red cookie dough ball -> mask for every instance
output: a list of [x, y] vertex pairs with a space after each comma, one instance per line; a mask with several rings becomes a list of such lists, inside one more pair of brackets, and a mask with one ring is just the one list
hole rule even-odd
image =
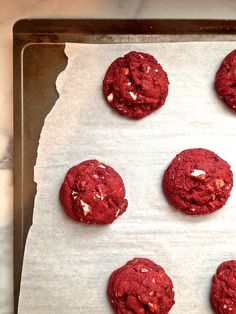
[[233, 185], [233, 176], [229, 164], [213, 152], [202, 148], [198, 148], [196, 149], [188, 149], [183, 151], [174, 158], [168, 168], [165, 170], [162, 184], [164, 193], [171, 205], [189, 215], [200, 215], [209, 214], [221, 208], [226, 203]]
[[124, 56], [117, 59], [111, 64], [106, 73], [103, 83], [103, 93], [108, 104], [119, 113], [122, 115], [132, 119], [140, 119], [161, 107], [164, 103], [168, 93], [168, 78], [166, 73], [154, 57], [146, 53], [132, 51]]
[[236, 260], [227, 261], [222, 263], [218, 268], [216, 274], [214, 275], [210, 298], [213, 310], [217, 314], [236, 314]]
[[109, 279], [107, 292], [109, 300], [116, 314], [146, 314], [144, 313], [150, 314], [154, 313], [159, 314], [164, 314], [168, 313], [174, 304], [174, 294], [172, 281], [166, 273], [163, 268], [146, 258], [135, 258], [123, 266], [112, 273]]
[[236, 111], [236, 49], [230, 53], [226, 56], [216, 74], [215, 81], [215, 87], [218, 95], [225, 103], [227, 105], [232, 109]]
[[88, 224], [107, 224], [111, 223], [120, 215], [124, 213], [127, 207], [128, 203], [125, 197], [125, 187], [122, 179], [118, 173], [112, 168], [96, 160], [87, 160], [69, 169], [60, 190], [60, 199], [66, 213], [71, 219]]

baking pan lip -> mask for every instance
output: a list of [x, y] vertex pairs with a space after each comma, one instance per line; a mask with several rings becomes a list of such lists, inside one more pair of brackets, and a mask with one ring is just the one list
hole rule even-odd
[[[31, 51], [26, 49], [27, 47], [40, 46], [49, 47], [57, 46], [62, 56], [65, 42], [73, 42], [82, 43], [84, 38], [94, 38], [94, 41], [102, 43], [101, 39], [107, 36], [108, 40], [112, 44], [115, 36], [128, 35], [166, 36], [179, 35], [184, 39], [184, 35], [190, 36], [195, 35], [199, 36], [201, 41], [209, 35], [221, 35], [225, 38], [234, 38], [228, 40], [235, 40], [236, 32], [236, 20], [221, 20], [197, 19], [193, 20], [185, 19], [98, 19], [93, 19], [21, 19], [15, 22], [13, 26], [13, 54], [14, 86], [14, 281], [15, 303], [15, 313], [17, 313], [17, 308], [19, 288], [22, 262], [24, 251], [25, 238], [31, 224], [32, 208], [26, 208], [25, 203], [29, 205], [29, 201], [32, 195], [22, 193], [22, 182], [27, 178], [31, 181], [28, 174], [25, 173], [24, 160], [24, 144], [23, 140], [24, 134], [25, 110], [28, 110], [25, 106], [23, 79], [25, 74], [23, 70], [24, 63], [22, 58]], [[176, 41], [180, 41], [179, 36]]]
[[[63, 19], [31, 18], [32, 19], [25, 18], [15, 21], [13, 27], [13, 33], [54, 33], [75, 32], [88, 34], [93, 32], [98, 33], [104, 33], [109, 34], [113, 32], [118, 33], [146, 34], [148, 32], [151, 34], [173, 34], [173, 31], [179, 34], [188, 32], [189, 33], [213, 33], [215, 29], [215, 33], [232, 33], [236, 32], [236, 20], [230, 19], [186, 19], [188, 18], [180, 19], [181, 18], [175, 19], [174, 18], [168, 19], [164, 18], [160, 19], [150, 19], [146, 18], [138, 19], [121, 19], [113, 18], [115, 19], [107, 18], [100, 19], [94, 18], [69, 19], [67, 18]], [[109, 28], [103, 26], [109, 24]]]

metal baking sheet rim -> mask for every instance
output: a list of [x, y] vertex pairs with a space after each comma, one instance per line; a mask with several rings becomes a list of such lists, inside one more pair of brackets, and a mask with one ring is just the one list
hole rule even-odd
[[[45, 118], [57, 99], [57, 93], [53, 84], [57, 76], [65, 67], [67, 62], [64, 53], [65, 42], [94, 43], [148, 42], [209, 41], [236, 40], [236, 20], [127, 20], [105, 19], [101, 20], [91, 19], [24, 19], [16, 22], [13, 28], [13, 71], [14, 93], [14, 310], [17, 314], [17, 308], [24, 251], [24, 247], [28, 231], [32, 223], [32, 216], [34, 199], [36, 188], [33, 178], [33, 167], [35, 163], [39, 136]], [[36, 72], [40, 67], [36, 64], [26, 64], [35, 59], [39, 51], [41, 58], [40, 65], [45, 76], [44, 84], [42, 79], [41, 85], [38, 84], [39, 94], [32, 92], [29, 81], [36, 83], [32, 67]], [[39, 106], [42, 94], [49, 85], [52, 89], [46, 90], [45, 106]], [[27, 81], [27, 70], [30, 74]], [[30, 98], [34, 97], [35, 102]]]

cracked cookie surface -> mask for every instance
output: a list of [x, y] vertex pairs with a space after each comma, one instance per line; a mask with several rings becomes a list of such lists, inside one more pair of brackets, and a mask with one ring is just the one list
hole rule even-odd
[[215, 81], [215, 88], [218, 95], [225, 103], [227, 106], [236, 111], [236, 49], [235, 49], [226, 56], [223, 61], [216, 74]]
[[71, 219], [88, 224], [107, 224], [111, 223], [120, 215], [124, 213], [127, 207], [128, 203], [125, 197], [125, 187], [122, 179], [118, 173], [111, 167], [96, 160], [87, 160], [69, 169], [60, 190], [60, 199], [66, 213]]
[[153, 56], [149, 54], [141, 52], [131, 51], [123, 57], [116, 59], [109, 67], [105, 75], [103, 82], [103, 90], [104, 96], [108, 104], [120, 114], [132, 119], [140, 119], [151, 113], [161, 107], [164, 103], [168, 93], [168, 78], [166, 73], [161, 66]]
[[109, 278], [107, 294], [113, 309], [116, 314], [167, 314], [175, 303], [174, 296], [173, 284], [170, 278], [162, 267], [156, 264], [149, 259], [145, 258], [135, 258], [113, 272]]
[[213, 278], [213, 282], [210, 297], [213, 310], [217, 314], [236, 314], [236, 260], [232, 260], [228, 261], [222, 263], [218, 268], [216, 273]]
[[209, 214], [221, 208], [226, 203], [233, 185], [233, 176], [229, 164], [213, 152], [206, 149], [198, 148], [194, 149], [188, 149], [181, 152], [174, 158], [168, 168], [165, 170], [162, 183], [163, 190], [170, 204], [176, 208], [189, 215], [200, 215]]

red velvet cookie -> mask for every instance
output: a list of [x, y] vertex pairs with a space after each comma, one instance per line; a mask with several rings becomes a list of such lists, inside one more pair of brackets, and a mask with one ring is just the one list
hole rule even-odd
[[118, 173], [112, 168], [96, 160], [87, 160], [69, 169], [60, 190], [60, 199], [66, 213], [71, 219], [88, 224], [107, 224], [111, 223], [120, 215], [124, 213], [127, 207], [128, 203], [125, 197], [125, 187], [122, 179]]
[[217, 314], [236, 314], [236, 260], [227, 261], [222, 263], [218, 268], [216, 274], [214, 275], [210, 298], [213, 310]]
[[233, 176], [229, 164], [213, 152], [202, 148], [198, 148], [196, 149], [188, 149], [183, 151], [175, 157], [167, 169], [165, 170], [162, 183], [164, 192], [171, 205], [189, 215], [200, 215], [209, 214], [221, 208], [226, 203], [233, 185]]
[[171, 280], [164, 270], [163, 268], [146, 258], [135, 258], [112, 273], [109, 279], [107, 292], [109, 300], [115, 313], [118, 314], [150, 314], [154, 313], [159, 314], [167, 314], [175, 303], [174, 298], [173, 284]]
[[218, 96], [231, 108], [236, 111], [236, 49], [230, 53], [226, 56], [216, 74], [215, 81], [215, 86]]
[[161, 107], [164, 103], [168, 93], [168, 78], [166, 73], [154, 57], [146, 53], [132, 51], [124, 56], [117, 59], [111, 64], [106, 73], [103, 83], [103, 93], [108, 104], [119, 113], [122, 115], [132, 119], [140, 119]]

